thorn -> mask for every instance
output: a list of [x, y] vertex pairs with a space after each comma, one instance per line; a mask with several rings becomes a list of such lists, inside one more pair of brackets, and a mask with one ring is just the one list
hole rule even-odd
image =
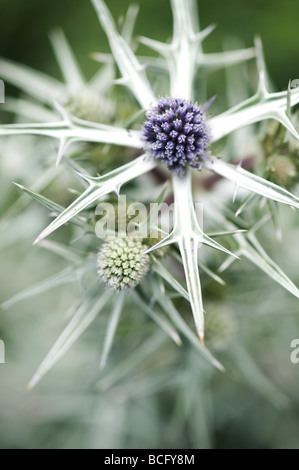
[[151, 247], [143, 253], [143, 255], [151, 253], [151, 252], [164, 247], [165, 246], [169, 245], [176, 242], [177, 240], [178, 239], [172, 236], [171, 237], [169, 236], [170, 237], [166, 237], [160, 242], [159, 242]]
[[105, 368], [107, 361], [107, 355], [103, 355], [100, 362], [100, 370], [103, 370]]
[[74, 171], [77, 175], [83, 179], [91, 185], [93, 183], [91, 182], [92, 178], [88, 175], [85, 175], [77, 170], [74, 170]]
[[152, 226], [153, 230], [158, 231], [160, 233], [166, 235], [164, 236], [169, 236], [170, 234], [159, 227], [157, 226], [153, 226], [153, 228]]
[[66, 126], [68, 124], [70, 124], [70, 119], [68, 114], [65, 108], [55, 99], [53, 101], [53, 106], [61, 116], [65, 122]]
[[41, 240], [40, 246], [44, 247], [45, 248], [50, 248], [52, 245], [50, 241], [45, 239], [43, 240]]
[[286, 114], [289, 119], [291, 115], [291, 81], [290, 79], [288, 83], [287, 94], [287, 107]]
[[64, 150], [65, 150], [66, 140], [67, 139], [61, 138], [60, 142], [57, 156], [56, 161], [56, 168], [59, 165], [62, 159]]
[[205, 114], [206, 112], [210, 107], [212, 105], [216, 98], [216, 95], [213, 96], [205, 103], [204, 104], [202, 107], [202, 110]]
[[25, 187], [18, 183], [14, 182], [12, 183], [17, 186], [19, 188], [23, 190], [25, 189]]
[[0, 310], [5, 310], [10, 308], [14, 304], [13, 301], [9, 300], [8, 300], [4, 302], [3, 302], [0, 307], [2, 309]]
[[120, 195], [121, 185], [120, 185], [116, 187], [115, 187], [113, 191], [113, 193], [114, 191], [116, 195], [119, 199]]
[[28, 384], [26, 388], [26, 389], [28, 392], [32, 390], [40, 380], [40, 376], [38, 375], [34, 375], [30, 382]]
[[178, 334], [174, 333], [173, 335], [172, 333], [172, 338], [177, 345], [177, 346], [181, 347], [183, 344], [182, 340], [181, 339]]
[[233, 196], [233, 201], [234, 203], [237, 195], [237, 193], [240, 187], [239, 185], [236, 185]]
[[138, 71], [142, 72], [146, 70], [147, 66], [147, 64], [145, 63], [143, 64], [139, 64], [137, 68]]
[[204, 332], [198, 332], [198, 335], [201, 343], [204, 347]]
[[73, 195], [76, 195], [78, 198], [79, 193], [77, 192], [79, 191], [73, 188], [67, 188], [68, 192], [69, 192]]
[[128, 81], [128, 79], [123, 77], [118, 79], [113, 80], [113, 84], [118, 85], [127, 85]]
[[86, 232], [84, 230], [83, 232], [76, 236], [75, 238], [71, 239], [70, 243], [73, 244], [77, 242], [79, 240], [84, 236]]
[[148, 47], [156, 51], [165, 56], [165, 54], [169, 53], [172, 49], [173, 48], [172, 44], [169, 44], [154, 40], [151, 39], [143, 36], [139, 36], [138, 41]]
[[113, 62], [110, 54], [100, 53], [94, 52], [90, 54], [90, 57], [94, 60], [101, 63], [111, 63]]
[[195, 35], [195, 39], [201, 41], [202, 41], [209, 35], [214, 31], [217, 26], [217, 24], [211, 24], [203, 30]]
[[44, 237], [40, 235], [34, 240], [33, 245], [35, 245], [40, 242], [40, 241], [44, 239]]

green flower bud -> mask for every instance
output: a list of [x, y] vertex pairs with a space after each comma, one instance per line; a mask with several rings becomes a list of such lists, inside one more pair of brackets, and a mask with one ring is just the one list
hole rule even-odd
[[295, 164], [291, 158], [285, 155], [274, 155], [268, 158], [268, 169], [269, 175], [268, 179], [273, 182], [279, 185], [284, 187], [288, 187], [293, 184], [297, 174], [296, 168]]
[[102, 281], [115, 291], [119, 291], [130, 288], [136, 287], [142, 280], [148, 271], [150, 266], [150, 257], [144, 253], [148, 248], [139, 239], [128, 237], [111, 237], [102, 245], [97, 257], [97, 271]]
[[205, 316], [205, 339], [207, 347], [213, 350], [218, 351], [224, 351], [228, 349], [233, 340], [236, 331], [236, 327], [234, 319], [230, 311], [224, 309], [218, 305], [212, 304], [206, 308], [207, 312]]
[[64, 106], [69, 113], [76, 117], [80, 119], [98, 123], [109, 122], [113, 114], [113, 109], [110, 103], [103, 99], [98, 94], [94, 93], [89, 90], [85, 90], [77, 94], [72, 95]]

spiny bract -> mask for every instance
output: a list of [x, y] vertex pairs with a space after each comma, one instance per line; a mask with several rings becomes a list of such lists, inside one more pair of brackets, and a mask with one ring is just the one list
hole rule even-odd
[[137, 286], [150, 268], [150, 257], [144, 253], [148, 247], [142, 244], [139, 239], [128, 237], [110, 237], [102, 246], [98, 254], [97, 261], [97, 267], [100, 278], [111, 288], [115, 291], [119, 291]]
[[149, 111], [147, 119], [144, 125], [143, 136], [148, 152], [156, 159], [160, 159], [167, 165], [168, 169], [175, 171], [179, 175], [184, 175], [186, 164], [198, 169], [202, 160], [206, 157], [209, 140], [209, 136], [207, 126], [201, 110], [197, 105], [182, 99], [173, 98], [169, 98], [161, 98], [156, 106]]

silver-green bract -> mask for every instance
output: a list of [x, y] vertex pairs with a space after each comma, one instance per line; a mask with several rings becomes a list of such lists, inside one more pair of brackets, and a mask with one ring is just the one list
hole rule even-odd
[[[299, 88], [276, 93], [269, 92], [267, 83], [261, 44], [258, 39], [253, 48], [228, 52], [209, 54], [203, 53], [202, 42], [212, 32], [213, 26], [200, 31], [197, 21], [196, 5], [194, 0], [171, 0], [174, 23], [172, 42], [164, 43], [141, 37], [142, 42], [159, 53], [159, 58], [146, 58], [147, 65], [168, 71], [170, 84], [168, 96], [194, 102], [194, 89], [200, 85], [195, 81], [195, 77], [210, 71], [256, 58], [259, 75], [259, 84], [256, 94], [223, 113], [208, 119], [211, 142], [215, 142], [243, 127], [268, 119], [275, 119], [282, 123], [294, 138], [299, 138], [290, 118], [290, 108], [299, 103]], [[46, 111], [50, 121], [37, 123], [0, 126], [0, 136], [23, 134], [52, 137], [59, 141], [57, 164], [65, 157], [69, 145], [78, 142], [95, 142], [144, 149], [141, 131], [83, 120], [71, 114], [61, 103], [61, 96], [65, 95], [65, 86], [42, 75], [20, 67], [5, 60], [0, 60], [1, 76], [6, 80], [10, 80], [37, 98], [50, 104], [55, 101], [55, 112]], [[192, 189], [192, 171], [190, 167], [182, 179], [176, 175], [171, 175], [175, 204], [175, 219], [173, 229], [147, 253], [174, 243], [178, 246], [186, 278], [187, 290], [153, 257], [153, 269], [159, 277], [190, 302], [198, 335], [202, 342], [204, 338], [204, 312], [199, 271], [199, 265], [218, 282], [223, 281], [198, 260], [198, 249], [203, 244], [228, 254], [233, 261], [237, 256], [215, 241], [213, 236], [208, 236], [199, 225], [194, 208]], [[88, 187], [68, 208], [52, 207], [58, 217], [37, 237], [36, 242], [40, 242], [64, 224], [73, 219], [78, 223], [82, 223], [79, 214], [99, 199], [113, 192], [119, 194], [122, 185], [154, 169], [158, 164], [144, 152], [140, 157], [104, 175], [93, 177], [77, 172]], [[144, 66], [143, 58], [137, 58], [130, 45], [130, 37], [119, 33], [106, 4], [101, 0], [91, 0], [109, 42], [114, 60], [122, 77], [116, 81], [131, 90], [142, 110], [147, 111], [157, 103], [158, 98], [155, 94]], [[299, 209], [299, 199], [288, 191], [258, 176], [212, 155], [202, 162], [202, 167], [230, 180], [238, 188], [244, 188], [262, 197]], [[271, 260], [261, 248], [253, 234], [245, 235], [243, 230], [229, 220], [227, 224], [227, 234], [237, 234], [237, 254], [244, 255], [297, 297], [299, 297], [299, 291], [283, 272]], [[96, 299], [91, 310], [81, 306], [66, 333], [59, 339], [39, 373], [39, 378], [59, 354], [76, 339], [106, 300], [106, 296], [99, 306]], [[53, 43], [63, 69], [69, 92], [74, 94], [84, 85], [82, 76], [61, 32], [53, 36]], [[220, 366], [200, 343], [177, 313], [170, 299], [159, 297], [161, 304], [173, 324], [194, 343], [199, 350], [216, 365]], [[104, 93], [111, 78], [111, 62], [87, 85]], [[124, 297], [115, 306], [105, 350], [109, 350]], [[169, 321], [159, 316], [156, 320], [176, 342], [180, 341]], [[22, 103], [23, 115], [40, 117], [44, 108], [34, 108], [28, 103]], [[33, 196], [49, 207], [49, 202], [33, 191]], [[81, 261], [74, 266], [81, 272], [85, 264]], [[149, 308], [145, 300], [139, 300], [147, 313]], [[54, 121], [57, 111], [61, 114], [61, 119]], [[12, 109], [16, 109], [16, 104], [11, 102]], [[150, 309], [151, 315], [158, 315]]]

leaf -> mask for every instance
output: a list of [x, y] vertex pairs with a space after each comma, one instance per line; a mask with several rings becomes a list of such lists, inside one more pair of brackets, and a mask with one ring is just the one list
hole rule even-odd
[[97, 384], [97, 388], [101, 390], [101, 391], [105, 391], [109, 389], [124, 377], [126, 376], [135, 368], [152, 354], [153, 354], [164, 344], [167, 337], [164, 332], [159, 331], [152, 336], [151, 335], [147, 341], [143, 341], [140, 346], [134, 349], [133, 353], [128, 356], [114, 367], [111, 372], [110, 372], [100, 379]]
[[211, 133], [211, 139], [213, 143], [232, 132], [242, 127], [267, 119], [275, 119], [282, 123], [296, 139], [299, 139], [299, 135], [287, 115], [288, 103], [293, 106], [299, 103], [299, 88], [293, 90], [276, 93], [269, 93], [265, 94], [259, 92], [252, 97], [242, 102], [238, 105], [223, 113], [210, 119], [209, 126]]
[[182, 258], [190, 301], [196, 327], [200, 339], [203, 343], [204, 337], [204, 314], [200, 278], [198, 268], [198, 253], [199, 242], [196, 238], [190, 237], [185, 237], [179, 242], [179, 246]]
[[205, 161], [205, 167], [226, 178], [234, 182], [237, 186], [254, 192], [255, 193], [278, 202], [299, 208], [299, 199], [286, 190], [275, 184], [251, 173], [245, 170], [239, 166], [235, 166], [221, 160], [215, 158], [211, 158]]
[[118, 193], [122, 185], [132, 179], [152, 169], [156, 166], [156, 162], [152, 160], [146, 160], [144, 156], [142, 156], [129, 163], [101, 177], [92, 178], [87, 176], [81, 175], [89, 184], [89, 187], [66, 209], [38, 236], [35, 242], [36, 243], [49, 235], [58, 228], [70, 220], [91, 204], [100, 198], [114, 191]]
[[[53, 167], [51, 166], [40, 174], [36, 180], [33, 185], [33, 191], [37, 191], [39, 192], [43, 190], [57, 177], [59, 173], [57, 167]], [[21, 196], [9, 207], [5, 213], [5, 216], [1, 219], [8, 219], [14, 217], [21, 212], [25, 210], [23, 209], [32, 201], [26, 197], [26, 194], [21, 194]], [[18, 185], [20, 189], [23, 189], [23, 186]]]
[[225, 285], [225, 283], [222, 278], [221, 278], [204, 264], [202, 263], [198, 260], [198, 264], [199, 268], [203, 271], [215, 281], [221, 285]]
[[168, 235], [154, 245], [144, 252], [144, 254], [148, 254], [153, 252], [159, 249], [167, 246], [174, 243], [178, 242], [178, 238], [173, 235], [175, 234], [172, 233]]
[[[196, 3], [192, 0], [172, 0], [171, 4], [174, 22], [173, 37], [171, 44], [164, 43], [144, 37], [141, 38], [141, 42], [164, 56], [167, 62], [170, 76], [170, 96], [188, 99], [192, 99], [193, 85], [193, 80], [197, 66], [197, 53], [200, 48], [201, 41], [210, 33], [213, 28], [209, 27], [202, 32], [198, 32]], [[143, 60], [153, 66], [162, 69], [166, 67], [157, 58], [154, 62], [152, 58], [144, 58]]]
[[282, 231], [281, 224], [279, 218], [279, 208], [277, 203], [273, 201], [267, 200], [268, 204], [269, 210], [273, 224], [277, 240], [280, 240], [278, 241], [282, 242]]
[[[209, 266], [207, 266], [198, 259], [197, 262], [200, 269], [213, 279], [218, 283], [222, 285], [225, 285], [225, 282], [214, 272], [207, 267]], [[179, 253], [175, 252], [173, 254], [174, 258], [176, 258], [181, 264], [181, 260], [182, 261], [180, 256]]]
[[39, 243], [39, 246], [50, 251], [55, 254], [72, 263], [77, 264], [83, 261], [83, 254], [79, 254], [77, 251], [72, 248], [61, 243], [56, 242], [47, 240], [44, 240]]
[[[17, 245], [23, 244], [25, 240], [28, 240], [28, 245], [30, 245], [30, 242], [40, 228], [40, 223], [37, 216], [35, 208], [31, 207], [26, 210], [16, 214], [4, 214], [8, 216], [14, 215], [11, 217], [6, 219], [2, 219], [0, 223], [0, 249], [3, 250], [16, 244]], [[28, 224], [28, 220], [30, 220], [30, 224]]]
[[224, 370], [223, 366], [213, 356], [208, 350], [200, 341], [198, 337], [192, 331], [180, 315], [171, 301], [161, 290], [159, 286], [153, 278], [154, 293], [156, 300], [161, 306], [165, 312], [180, 331], [200, 353], [208, 362], [223, 372]]
[[110, 63], [106, 64], [104, 64], [88, 83], [88, 88], [95, 91], [96, 92], [100, 92], [103, 96], [112, 85], [113, 80], [115, 76], [114, 64]]
[[235, 216], [236, 218], [241, 215], [241, 214], [244, 210], [244, 209], [253, 204], [256, 202], [256, 193], [250, 193], [248, 196], [237, 210], [235, 214]]
[[[27, 194], [56, 214], [60, 214], [65, 210], [63, 207], [47, 198], [17, 183], [13, 183]], [[82, 228], [87, 232], [91, 232], [91, 227], [86, 223], [84, 219], [79, 216], [75, 215], [72, 220], [73, 223], [80, 226]]]
[[118, 294], [115, 305], [112, 311], [107, 328], [106, 337], [104, 342], [103, 351], [101, 357], [100, 364], [100, 368], [103, 369], [106, 365], [109, 354], [111, 350], [117, 328], [124, 303], [124, 293], [122, 292]]
[[213, 71], [223, 67], [226, 67], [241, 63], [250, 59], [254, 58], [256, 53], [254, 48], [249, 48], [247, 49], [239, 49], [230, 51], [226, 51], [218, 53], [198, 53], [197, 59], [199, 66], [205, 71]]
[[191, 180], [191, 173], [189, 169], [183, 178], [176, 175], [172, 176], [175, 205], [175, 219], [173, 231], [161, 241], [146, 251], [147, 254], [155, 250], [173, 243], [178, 243], [183, 263], [189, 298], [196, 328], [200, 339], [203, 343], [204, 337], [204, 313], [202, 299], [201, 286], [198, 265], [198, 249], [201, 243], [205, 244], [218, 250], [234, 256], [231, 252], [207, 236], [201, 229], [198, 223], [194, 207], [192, 195]]
[[144, 301], [142, 299], [137, 293], [133, 292], [136, 302], [146, 314], [150, 316], [165, 333], [179, 346], [181, 346], [182, 342], [178, 334], [170, 323], [164, 318], [160, 315], [149, 305]]
[[257, 365], [244, 348], [238, 345], [235, 345], [234, 357], [244, 378], [247, 380], [254, 389], [268, 400], [270, 400], [273, 404], [279, 408], [285, 407], [289, 403], [289, 398], [270, 381], [262, 372]]
[[84, 87], [84, 81], [79, 67], [73, 53], [65, 36], [62, 30], [60, 28], [54, 30], [50, 35], [50, 39], [58, 62], [66, 83], [70, 92], [80, 92]]
[[192, 195], [191, 180], [191, 173], [189, 170], [182, 179], [175, 174], [172, 178], [175, 203], [175, 223], [172, 235], [179, 246], [183, 263], [188, 291], [193, 315], [199, 337], [203, 342], [204, 334], [204, 313], [202, 300], [201, 287], [198, 265], [198, 249], [201, 243], [203, 243], [218, 250], [233, 255], [230, 251], [223, 247], [203, 233], [198, 223], [194, 207]]
[[240, 243], [240, 247], [239, 252], [260, 269], [291, 293], [299, 299], [299, 290], [276, 263], [272, 260], [264, 250], [257, 240], [253, 234], [249, 234], [246, 239], [239, 239]]
[[161, 191], [159, 195], [158, 196], [156, 201], [150, 204], [150, 210], [146, 219], [138, 224], [138, 229], [139, 233], [145, 233], [149, 235], [153, 229], [157, 226], [158, 222], [159, 211], [162, 203], [165, 198], [169, 188], [168, 186], [168, 182], [166, 182], [163, 186]]
[[2, 109], [7, 112], [11, 112], [19, 116], [25, 117], [25, 118], [30, 120], [43, 122], [53, 121], [57, 120], [57, 115], [42, 105], [33, 103], [28, 100], [19, 98], [14, 98], [10, 97], [6, 99], [5, 104], [2, 105]]
[[189, 295], [187, 291], [184, 288], [172, 275], [165, 267], [163, 264], [154, 257], [153, 260], [152, 265], [152, 269], [160, 276], [173, 287], [176, 292], [177, 292], [188, 301], [190, 301]]
[[52, 122], [36, 124], [23, 124], [7, 125], [0, 126], [0, 136], [15, 135], [38, 135], [50, 137], [58, 139], [63, 143], [70, 140], [78, 142], [94, 142], [111, 144], [130, 147], [139, 149], [143, 147], [143, 143], [140, 137], [140, 132], [128, 130], [111, 126], [97, 124], [84, 121], [85, 126], [64, 121], [59, 122]]
[[133, 32], [135, 25], [138, 13], [139, 13], [139, 5], [133, 4], [129, 6], [124, 21], [122, 28], [121, 34], [124, 39], [129, 46], [132, 41]]
[[171, 0], [171, 4], [174, 22], [173, 37], [171, 51], [168, 60], [171, 84], [170, 87], [171, 96], [183, 98], [188, 100], [192, 99], [193, 93], [193, 81], [197, 66], [197, 54], [203, 37], [198, 33], [198, 29], [196, 9], [196, 3], [192, 0]]
[[105, 306], [111, 297], [111, 293], [107, 290], [99, 299], [98, 297], [92, 303], [88, 298], [79, 308], [48, 354], [35, 373], [28, 385], [28, 390], [31, 390], [41, 379], [62, 357], [83, 333], [94, 320]]
[[221, 237], [230, 235], [234, 235], [238, 233], [242, 233], [248, 231], [245, 229], [238, 229], [234, 230], [220, 231], [206, 232], [206, 233], [209, 237], [213, 238], [217, 237]]
[[94, 268], [94, 260], [90, 261], [90, 260], [75, 267], [71, 266], [53, 275], [18, 293], [0, 305], [0, 310], [5, 310], [13, 306], [21, 301], [28, 299], [50, 290], [61, 285], [77, 281], [80, 278], [87, 272]]
[[99, 20], [108, 38], [114, 58], [122, 74], [124, 84], [126, 84], [130, 89], [143, 108], [147, 109], [154, 104], [156, 100], [143, 68], [122, 36], [117, 31], [112, 17], [105, 3], [101, 0], [91, 0], [98, 15]]
[[4, 58], [0, 58], [0, 64], [1, 78], [5, 81], [19, 88], [44, 103], [52, 104], [54, 99], [57, 99], [66, 95], [66, 89], [63, 84], [55, 79], [50, 77], [27, 66], [18, 64]]
[[181, 42], [187, 39], [190, 41], [195, 40], [195, 36], [199, 28], [197, 19], [198, 15], [195, 0], [171, 0], [171, 5], [173, 16], [173, 42]]

